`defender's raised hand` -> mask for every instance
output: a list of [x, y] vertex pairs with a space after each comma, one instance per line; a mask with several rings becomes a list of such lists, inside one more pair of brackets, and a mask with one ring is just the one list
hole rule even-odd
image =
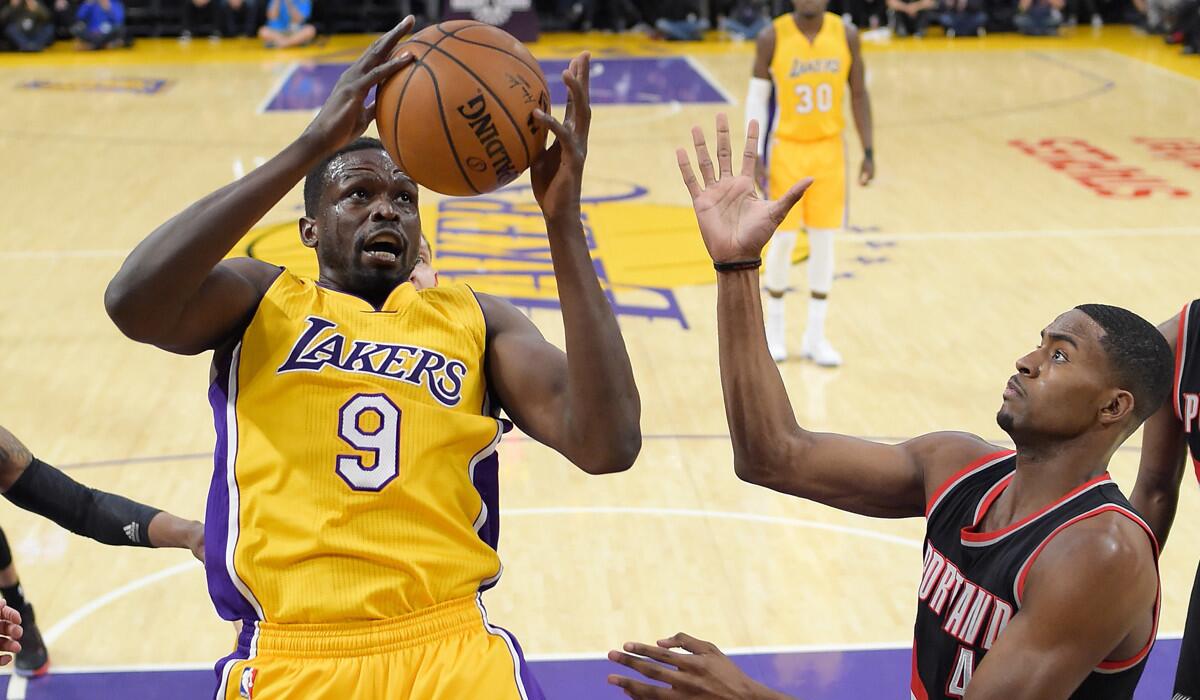
[[306, 130], [306, 135], [315, 138], [325, 151], [332, 152], [361, 136], [375, 116], [375, 103], [365, 104], [370, 89], [393, 75], [414, 59], [409, 51], [393, 57], [392, 53], [402, 38], [410, 32], [416, 20], [410, 15], [390, 31], [380, 37], [342, 74], [322, 108]]
[[691, 195], [699, 227], [707, 249], [714, 262], [723, 263], [756, 260], [773, 233], [813, 181], [808, 177], [793, 186], [780, 199], [772, 201], [759, 198], [755, 186], [759, 125], [755, 119], [750, 122], [739, 175], [733, 174], [729, 124], [726, 115], [719, 113], [716, 120], [718, 171], [714, 171], [702, 128], [693, 127], [692, 134], [702, 181], [698, 181], [685, 149], [677, 149], [677, 158], [683, 180]]
[[572, 60], [561, 76], [569, 94], [563, 121], [559, 121], [549, 114], [536, 109], [534, 116], [540, 125], [554, 133], [555, 141], [531, 166], [531, 182], [534, 195], [545, 216], [550, 219], [562, 216], [578, 219], [581, 193], [583, 168], [586, 158], [591, 117], [590, 96], [590, 53], [584, 52]]

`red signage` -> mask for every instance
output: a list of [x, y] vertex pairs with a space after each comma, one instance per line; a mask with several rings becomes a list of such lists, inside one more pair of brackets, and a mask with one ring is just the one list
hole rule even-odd
[[1147, 146], [1152, 153], [1160, 159], [1177, 161], [1193, 169], [1200, 170], [1200, 140], [1189, 138], [1160, 138], [1140, 137], [1133, 140], [1138, 143]]
[[1177, 187], [1160, 177], [1148, 173], [1137, 167], [1122, 164], [1118, 157], [1080, 138], [1046, 138], [1035, 140], [1011, 140], [1010, 144], [1054, 169], [1063, 173], [1102, 197], [1116, 199], [1136, 199], [1153, 197], [1186, 198], [1191, 194], [1188, 190]]

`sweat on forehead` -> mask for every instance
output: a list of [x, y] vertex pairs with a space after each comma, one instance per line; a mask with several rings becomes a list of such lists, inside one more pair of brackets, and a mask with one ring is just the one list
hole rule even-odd
[[334, 176], [333, 172], [338, 169], [356, 166], [370, 168], [372, 163], [392, 163], [390, 158], [379, 139], [362, 137], [358, 139], [325, 158], [307, 173], [304, 184], [304, 193], [305, 215], [311, 218], [315, 215], [319, 207], [322, 194]]

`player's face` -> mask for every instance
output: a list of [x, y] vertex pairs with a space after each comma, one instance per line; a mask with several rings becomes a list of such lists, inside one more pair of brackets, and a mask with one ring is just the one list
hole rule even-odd
[[410, 281], [418, 290], [434, 288], [438, 285], [438, 274], [432, 265], [433, 259], [431, 250], [425, 238], [421, 237], [418, 261], [410, 276]]
[[1004, 390], [1002, 406], [997, 416], [998, 425], [1019, 444], [1039, 437], [1068, 438], [1080, 435], [1096, 426], [1103, 410], [1119, 391], [1113, 385], [1107, 356], [1100, 342], [1104, 331], [1089, 317], [1077, 309], [1061, 315], [1043, 331], [1039, 347], [1016, 362], [1017, 371]]
[[817, 16], [825, 12], [828, 4], [828, 0], [793, 0], [794, 10], [802, 16], [811, 17]]
[[396, 167], [386, 152], [374, 148], [346, 153], [330, 164], [317, 218], [301, 220], [301, 236], [304, 244], [316, 249], [322, 280], [342, 290], [379, 303], [397, 286], [408, 280], [417, 263], [422, 237], [418, 206], [418, 190], [416, 184]]

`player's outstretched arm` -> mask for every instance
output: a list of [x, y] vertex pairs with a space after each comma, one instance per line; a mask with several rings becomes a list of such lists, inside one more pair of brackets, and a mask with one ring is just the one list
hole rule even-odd
[[507, 301], [479, 294], [488, 327], [488, 370], [491, 387], [515, 423], [530, 436], [562, 453], [584, 471], [595, 474], [623, 471], [631, 467], [641, 448], [640, 400], [628, 355], [615, 315], [600, 286], [581, 223], [581, 189], [591, 115], [588, 91], [589, 56], [585, 53], [573, 60], [562, 76], [570, 95], [563, 123], [542, 112], [534, 113], [540, 124], [554, 132], [555, 141], [530, 170], [535, 197], [544, 213], [565, 330], [566, 354], [546, 341], [530, 321]]
[[1154, 632], [1153, 608], [1158, 594], [1158, 578], [1153, 546], [1141, 527], [1123, 515], [1103, 513], [1071, 526], [1052, 539], [1033, 564], [1025, 582], [1019, 611], [1011, 620], [974, 671], [960, 680], [966, 687], [965, 700], [1046, 700], [1070, 698], [1092, 670], [1111, 657], [1118, 661], [1137, 658]]
[[131, 338], [175, 352], [193, 354], [217, 347], [241, 329], [280, 270], [263, 262], [244, 259], [221, 262], [237, 242], [321, 160], [363, 133], [374, 116], [374, 105], [363, 106], [370, 89], [413, 60], [409, 53], [391, 59], [393, 48], [414, 24], [411, 16], [380, 38], [342, 75], [322, 109], [300, 137], [272, 159], [240, 180], [211, 193], [159, 227], [135, 248], [107, 288], [104, 306], [117, 326]]
[[839, 435], [812, 433], [798, 426], [781, 377], [766, 347], [758, 271], [762, 250], [791, 207], [797, 203], [812, 180], [798, 182], [777, 202], [759, 199], [752, 179], [757, 151], [758, 123], [751, 122], [741, 160], [741, 173], [734, 176], [728, 119], [717, 115], [717, 170], [712, 163], [702, 129], [694, 126], [692, 134], [702, 180], [697, 180], [685, 149], [676, 152], [684, 182], [691, 195], [699, 227], [709, 253], [717, 267], [719, 360], [727, 417], [733, 445], [736, 472], [743, 480], [849, 511], [881, 517], [922, 516], [928, 495], [956, 470], [996, 449], [973, 436], [953, 433], [930, 434], [899, 445], [887, 445]]
[[116, 545], [188, 549], [203, 563], [204, 537], [202, 522], [190, 521], [117, 495], [86, 487], [52, 466], [34, 458], [26, 446], [4, 427], [0, 426], [0, 493], [16, 506], [46, 518], [74, 533], [107, 545]]
[[866, 186], [875, 177], [875, 166], [873, 156], [873, 122], [870, 98], [866, 85], [864, 65], [859, 32], [854, 26], [846, 26], [846, 32], [852, 61], [848, 78], [851, 96], [851, 105], [856, 127], [864, 153], [859, 176], [859, 185]]
[[[608, 683], [621, 688], [628, 696], [636, 700], [793, 700], [790, 696], [774, 690], [752, 679], [739, 668], [715, 645], [683, 633], [678, 633], [653, 645], [629, 642], [622, 646], [625, 651], [609, 651], [608, 659], [666, 686], [654, 685], [616, 674], [608, 675]], [[677, 648], [683, 649], [685, 653], [670, 651]]]
[[[1175, 396], [1173, 391], [1163, 406], [1148, 419], [1143, 430], [1141, 455], [1137, 479], [1130, 501], [1151, 527], [1161, 548], [1165, 546], [1176, 512], [1180, 486], [1187, 460], [1187, 447], [1182, 425], [1176, 414]], [[1178, 351], [1178, 333], [1181, 315], [1177, 316], [1159, 327], [1174, 353]]]

